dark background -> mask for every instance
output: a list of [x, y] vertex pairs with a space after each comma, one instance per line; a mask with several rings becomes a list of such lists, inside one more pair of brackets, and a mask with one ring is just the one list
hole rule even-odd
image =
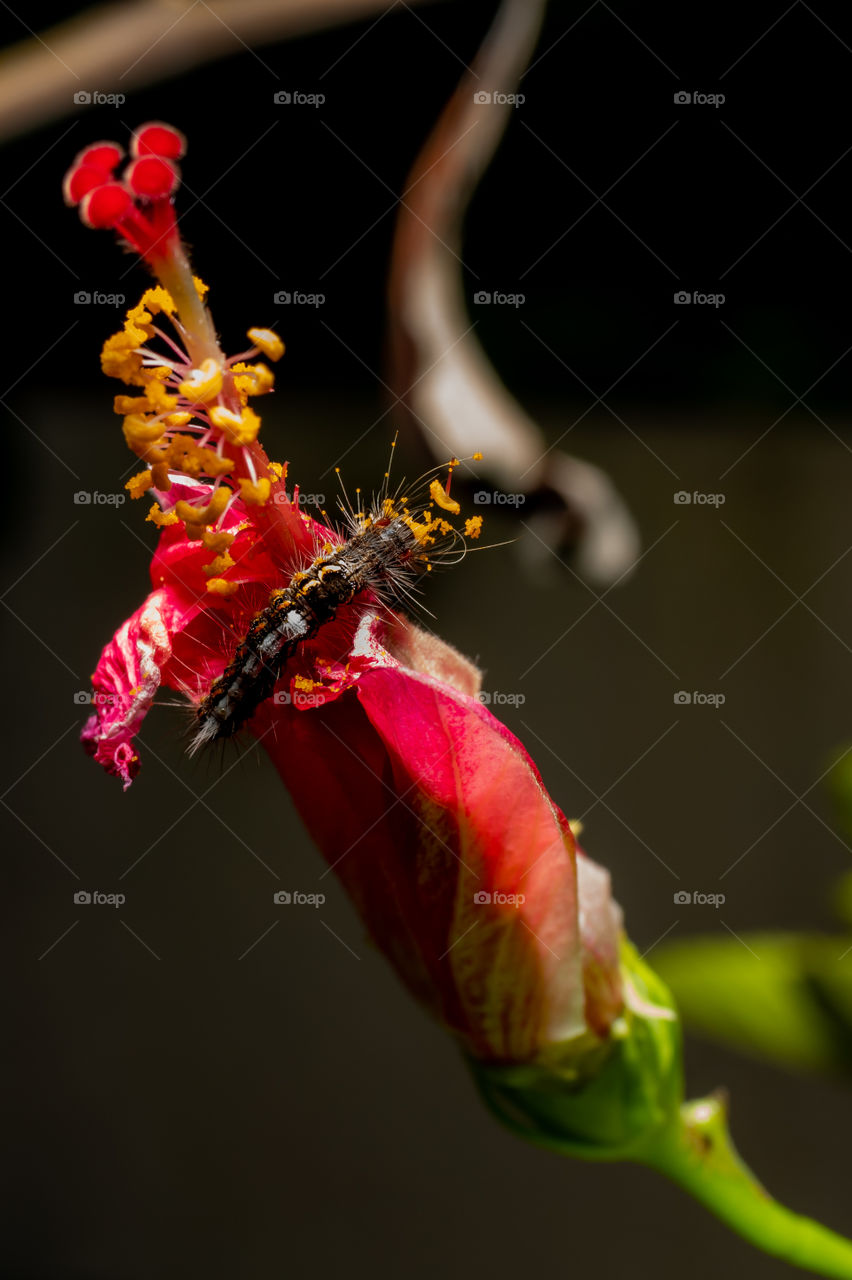
[[[270, 765], [253, 751], [227, 772], [183, 761], [179, 712], [159, 707], [142, 731], [143, 772], [126, 796], [78, 750], [75, 690], [85, 689], [101, 646], [145, 595], [152, 532], [138, 508], [74, 507], [75, 489], [119, 490], [129, 461], [96, 356], [119, 311], [73, 304], [75, 290], [140, 293], [145, 273], [61, 207], [58, 182], [76, 149], [156, 116], [188, 132], [182, 224], [229, 350], [250, 324], [275, 324], [289, 346], [263, 424], [267, 450], [289, 460], [305, 491], [323, 491], [328, 468], [383, 411], [384, 282], [394, 216], [389, 211], [421, 143], [485, 31], [495, 5], [445, 3], [258, 49], [135, 93], [121, 109], [86, 110], [5, 147], [3, 160], [6, 318], [3, 667], [6, 711], [3, 1024], [7, 1037], [3, 1275], [113, 1279], [185, 1275], [427, 1276], [588, 1269], [715, 1277], [730, 1266], [764, 1278], [784, 1274], [648, 1172], [570, 1164], [519, 1144], [484, 1114], [450, 1042], [406, 998], [308, 841]], [[477, 332], [502, 376], [553, 441], [601, 394], [618, 418], [598, 403], [562, 444], [608, 469], [637, 517], [648, 552], [635, 573], [601, 602], [566, 569], [548, 583], [525, 583], [510, 549], [474, 557], [435, 583], [429, 602], [441, 633], [485, 667], [487, 688], [525, 696], [504, 718], [530, 748], [559, 804], [585, 819], [587, 850], [608, 867], [639, 950], [693, 931], [832, 927], [826, 894], [849, 860], [817, 779], [849, 738], [850, 440], [850, 21], [819, 5], [659, 6], [553, 5], [516, 116], [471, 208], [464, 248], [468, 287], [525, 293], [522, 310], [482, 309]], [[745, 1156], [781, 1200], [850, 1232], [844, 1140], [849, 1094], [690, 1042], [687, 1057], [689, 1092], [731, 1087], [734, 1132]], [[347, 475], [373, 483], [395, 424], [385, 416], [347, 458]], [[322, 911], [281, 912], [270, 900], [279, 886], [327, 893]], [[127, 894], [121, 911], [73, 906], [79, 886]], [[276, 288], [326, 293], [321, 310], [274, 307]], [[273, 106], [278, 88], [327, 93], [323, 108]], [[726, 893], [725, 908], [674, 906], [677, 888]], [[724, 708], [673, 705], [677, 689], [725, 692]], [[720, 309], [673, 305], [678, 288], [726, 294]], [[677, 489], [725, 494], [724, 507], [673, 504]], [[673, 104], [679, 89], [726, 94], [724, 107]], [[550, 246], [645, 152], [644, 158], [552, 250]], [[513, 537], [517, 516], [493, 515], [493, 541]], [[33, 5], [22, 17], [37, 30], [59, 15]]]

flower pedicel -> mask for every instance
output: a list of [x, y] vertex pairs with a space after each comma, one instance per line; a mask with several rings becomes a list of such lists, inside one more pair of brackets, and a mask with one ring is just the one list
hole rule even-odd
[[[187, 692], [199, 709], [204, 739], [235, 723], [244, 684], [247, 728], [267, 749], [316, 842], [349, 893], [375, 941], [408, 987], [457, 1037], [487, 1104], [515, 1133], [562, 1153], [597, 1160], [629, 1160], [659, 1169], [685, 1187], [735, 1229], [764, 1250], [825, 1275], [852, 1278], [852, 1244], [812, 1221], [792, 1214], [770, 1198], [735, 1155], [719, 1098], [684, 1103], [679, 1025], [669, 992], [627, 941], [607, 873], [584, 855], [520, 742], [480, 703], [478, 671], [436, 636], [427, 635], [386, 608], [381, 596], [399, 604], [407, 575], [425, 567], [457, 506], [439, 483], [430, 493], [431, 505], [383, 495], [370, 513], [355, 512], [348, 541], [305, 514], [286, 485], [286, 467], [269, 461], [257, 437], [261, 421], [249, 401], [272, 390], [273, 375], [265, 361], [280, 359], [284, 344], [268, 329], [249, 330], [251, 349], [226, 359], [205, 304], [206, 287], [191, 273], [172, 209], [185, 142], [170, 126], [151, 123], [136, 131], [125, 171], [119, 146], [102, 142], [80, 153], [65, 181], [66, 196], [89, 226], [111, 228], [140, 254], [159, 279], [103, 349], [103, 369], [137, 390], [115, 398], [128, 444], [146, 465], [127, 485], [132, 496], [154, 499], [147, 518], [160, 528], [149, 596], [104, 649], [93, 677], [95, 711], [82, 735], [94, 758], [128, 786], [140, 767], [134, 739], [160, 686]], [[373, 558], [378, 547], [380, 563], [404, 575], [385, 583]]]

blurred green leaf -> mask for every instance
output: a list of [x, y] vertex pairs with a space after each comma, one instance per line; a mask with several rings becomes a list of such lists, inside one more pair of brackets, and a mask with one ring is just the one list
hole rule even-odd
[[758, 1057], [795, 1069], [852, 1076], [852, 937], [771, 933], [746, 934], [741, 941], [733, 937], [698, 937], [657, 947], [653, 957], [654, 967], [672, 989], [685, 1025], [691, 1030]]
[[852, 744], [844, 752], [835, 762], [826, 776], [826, 787], [833, 807], [835, 823], [847, 839], [852, 839]]
[[852, 926], [852, 871], [844, 874], [836, 884], [832, 893], [832, 905], [838, 917], [846, 924]]

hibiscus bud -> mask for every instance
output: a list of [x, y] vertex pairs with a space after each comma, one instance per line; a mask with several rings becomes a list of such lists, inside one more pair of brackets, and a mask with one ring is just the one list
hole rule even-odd
[[[273, 708], [277, 731], [263, 738], [313, 837], [353, 899], [371, 935], [413, 994], [457, 1034], [467, 1051], [479, 1061], [509, 1063], [572, 1060], [603, 1043], [623, 1004], [619, 971], [620, 910], [612, 899], [608, 874], [578, 851], [568, 822], [545, 791], [536, 768], [518, 740], [478, 701], [479, 672], [448, 645], [409, 626], [395, 625], [381, 643], [386, 624], [368, 614], [352, 649], [362, 660], [356, 683], [332, 703], [304, 710], [297, 703]], [[259, 716], [256, 731], [266, 729], [265, 717]]]

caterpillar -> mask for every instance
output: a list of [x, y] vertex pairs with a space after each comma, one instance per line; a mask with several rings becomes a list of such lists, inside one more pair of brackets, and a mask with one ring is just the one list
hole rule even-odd
[[[265, 607], [256, 613], [221, 676], [214, 680], [195, 708], [195, 726], [188, 751], [191, 755], [215, 740], [229, 738], [238, 732], [272, 694], [283, 667], [296, 650], [336, 616], [337, 610], [369, 590], [390, 608], [411, 598], [410, 585], [432, 568], [452, 546], [465, 545], [464, 535], [440, 515], [433, 514], [433, 505], [448, 513], [459, 514], [460, 505], [449, 497], [449, 482], [457, 459], [451, 459], [446, 489], [436, 478], [429, 484], [428, 497], [410, 502], [404, 496], [388, 497], [387, 481], [369, 509], [344, 507], [350, 536], [338, 544], [325, 543], [310, 563], [292, 576], [286, 587], [273, 590]], [[477, 538], [483, 521], [478, 515], [465, 521], [465, 535]]]

